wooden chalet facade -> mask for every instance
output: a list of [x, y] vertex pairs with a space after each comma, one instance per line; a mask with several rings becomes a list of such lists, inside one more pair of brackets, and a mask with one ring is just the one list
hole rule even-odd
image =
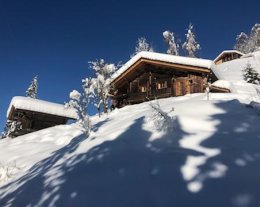
[[139, 103], [153, 99], [170, 97], [175, 96], [182, 96], [187, 94], [204, 92], [206, 84], [209, 78], [211, 72], [210, 68], [213, 61], [193, 58], [181, 57], [165, 54], [146, 52], [141, 52], [120, 69], [118, 70], [119, 74], [115, 74], [111, 83], [113, 90], [111, 90], [111, 96], [112, 102], [115, 107], [121, 107], [125, 105]]
[[77, 117], [75, 111], [71, 109], [65, 109], [64, 105], [58, 104], [53, 103], [31, 98], [25, 97], [14, 97], [12, 100], [7, 113], [7, 119], [12, 123], [13, 121], [17, 125], [13, 131], [9, 135], [10, 137], [14, 137], [18, 136], [32, 132], [62, 124], [66, 124], [69, 119], [76, 119]]

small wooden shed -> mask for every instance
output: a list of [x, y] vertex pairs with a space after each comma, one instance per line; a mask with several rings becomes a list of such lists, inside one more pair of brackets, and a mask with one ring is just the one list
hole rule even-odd
[[221, 64], [225, 62], [232, 61], [230, 60], [238, 59], [242, 56], [244, 55], [244, 54], [236, 50], [224, 50], [226, 51], [222, 51], [215, 59], [214, 62], [216, 65]]
[[9, 106], [7, 113], [7, 119], [11, 121], [15, 121], [19, 124], [19, 128], [11, 132], [9, 136], [14, 137], [18, 136], [39, 130], [57, 125], [64, 124], [70, 119], [77, 120], [77, 115], [74, 109], [70, 108], [65, 108], [65, 106], [61, 104], [54, 103], [32, 98], [16, 96], [12, 100]]
[[141, 52], [132, 58], [113, 75], [111, 85], [112, 86], [111, 95], [112, 102], [115, 107], [121, 107], [125, 105], [138, 103], [158, 98], [164, 98], [174, 96], [181, 96], [186, 94], [204, 92], [206, 84], [211, 74], [211, 68], [214, 64], [213, 61], [204, 59], [193, 58], [176, 56], [172, 55], [150, 52]]

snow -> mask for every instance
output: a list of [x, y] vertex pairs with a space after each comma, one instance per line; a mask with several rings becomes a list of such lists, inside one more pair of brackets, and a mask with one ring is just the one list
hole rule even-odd
[[8, 118], [11, 111], [12, 106], [13, 107], [17, 109], [21, 109], [26, 110], [38, 112], [55, 115], [59, 116], [66, 117], [74, 119], [77, 119], [77, 115], [74, 109], [70, 108], [65, 108], [65, 106], [61, 104], [54, 103], [41, 100], [27, 97], [15, 96], [17, 97], [13, 97], [9, 106], [7, 113], [7, 116]]
[[247, 83], [243, 80], [243, 71], [247, 64], [248, 63], [250, 63], [256, 71], [260, 73], [260, 51], [256, 52], [244, 55], [239, 59], [232, 60], [218, 65], [213, 65], [212, 70], [217, 77], [220, 81], [218, 81], [214, 84], [225, 86], [224, 85], [228, 86], [229, 84], [231, 92], [235, 93], [246, 94], [250, 94], [252, 95], [257, 93], [257, 90], [260, 90], [260, 86], [258, 85]]
[[76, 90], [72, 90], [74, 91], [70, 92], [70, 98], [78, 101], [80, 100], [81, 94]]
[[[69, 144], [72, 139], [76, 136], [82, 134], [82, 129], [74, 124], [71, 125], [62, 125], [53, 127], [46, 129], [41, 130], [37, 132], [21, 136], [16, 139], [7, 138], [0, 141], [1, 154], [0, 163], [0, 170], [2, 164], [2, 168], [13, 167], [15, 166], [16, 170], [16, 176], [18, 176], [25, 172], [29, 169], [36, 163], [50, 156], [52, 152], [56, 150]], [[13, 175], [8, 179], [10, 179], [15, 175]], [[3, 175], [0, 171], [0, 178], [2, 174]], [[18, 174], [18, 168], [20, 172]], [[2, 179], [0, 183], [1, 184]]]
[[166, 62], [169, 63], [173, 63], [177, 64], [194, 66], [206, 68], [210, 69], [214, 63], [211, 60], [203, 59], [196, 58], [184, 57], [177, 56], [166, 54], [151, 52], [144, 51], [137, 54], [133, 57], [118, 70], [112, 75], [112, 80], [116, 79], [118, 77], [123, 73], [126, 71], [139, 60], [142, 58], [145, 59], [160, 61]]
[[99, 118], [95, 116], [91, 118], [94, 127], [88, 138], [76, 124], [58, 126], [36, 132], [13, 139], [0, 140], [0, 162], [6, 166], [10, 163], [16, 163], [18, 170], [6, 180], [0, 183], [0, 206], [118, 206], [191, 206], [198, 205], [202, 207], [235, 206], [259, 206], [260, 175], [260, 130], [259, 126], [260, 116], [250, 104], [250, 94], [211, 94], [208, 102], [205, 94], [195, 94], [159, 100], [161, 109], [165, 112], [171, 112], [173, 107], [174, 122], [171, 131], [162, 131], [154, 126], [152, 116], [153, 110], [148, 102], [117, 109], [110, 113]]
[[219, 79], [233, 81], [239, 81], [243, 80], [243, 69], [246, 67], [247, 63], [250, 63], [254, 68], [256, 70], [260, 73], [260, 51], [256, 52], [243, 56], [239, 59], [237, 59], [225, 62], [214, 67], [212, 69], [215, 74], [218, 78]]
[[231, 89], [232, 87], [232, 83], [228, 82], [230, 81], [224, 80], [218, 80], [213, 83], [211, 84], [214, 86], [221, 88]]

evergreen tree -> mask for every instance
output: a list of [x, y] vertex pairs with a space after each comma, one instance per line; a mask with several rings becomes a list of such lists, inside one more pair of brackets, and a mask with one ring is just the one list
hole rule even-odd
[[136, 48], [135, 46], [135, 50], [134, 54], [131, 55], [131, 57], [132, 57], [140, 52], [144, 51], [148, 51], [152, 52], [154, 51], [153, 49], [149, 44], [146, 39], [147, 38], [142, 37], [140, 38], [138, 38]]
[[249, 37], [243, 32], [242, 32], [237, 36], [236, 41], [236, 43], [234, 47], [234, 49], [239, 51], [243, 53], [248, 53], [249, 51], [248, 45]]
[[182, 47], [189, 57], [197, 57], [197, 53], [201, 48], [199, 43], [197, 43], [195, 33], [194, 35], [193, 29], [193, 25], [191, 24], [189, 24], [189, 28], [187, 29], [186, 40], [183, 44]]
[[163, 36], [166, 43], [168, 47], [167, 52], [167, 54], [177, 55], [178, 57], [179, 53], [179, 45], [180, 44], [176, 43], [175, 38], [173, 32], [168, 31], [164, 31], [166, 32], [163, 32]]
[[30, 85], [26, 91], [26, 96], [32, 98], [36, 99], [37, 98], [38, 86], [38, 78], [39, 77], [35, 76], [32, 81]]
[[245, 81], [249, 83], [256, 84], [260, 84], [260, 76], [258, 72], [254, 69], [250, 63], [247, 63], [247, 64], [243, 71], [243, 76]]

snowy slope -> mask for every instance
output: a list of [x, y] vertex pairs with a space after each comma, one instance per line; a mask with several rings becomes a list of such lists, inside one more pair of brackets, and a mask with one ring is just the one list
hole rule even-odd
[[227, 94], [211, 94], [211, 100], [207, 102], [205, 94], [195, 94], [182, 97], [163, 99], [159, 100], [161, 107], [164, 111], [169, 111], [174, 107], [173, 113], [175, 117], [172, 130], [168, 131], [158, 130], [154, 125], [151, 116], [152, 110], [148, 103], [129, 106], [114, 111], [100, 119], [96, 117], [92, 117], [93, 129], [88, 139], [84, 137], [75, 125], [67, 126], [59, 126], [23, 136], [13, 140], [0, 140], [0, 162], [12, 161], [16, 160], [16, 165], [23, 169], [0, 186], [0, 206], [90, 206], [94, 207], [107, 206], [119, 207], [123, 206], [140, 207], [160, 206], [165, 207], [180, 206], [195, 206], [206, 207], [233, 206], [237, 207], [260, 206], [259, 194], [260, 190], [260, 129], [259, 125], [260, 117], [253, 108], [244, 105], [250, 101], [249, 95]]

